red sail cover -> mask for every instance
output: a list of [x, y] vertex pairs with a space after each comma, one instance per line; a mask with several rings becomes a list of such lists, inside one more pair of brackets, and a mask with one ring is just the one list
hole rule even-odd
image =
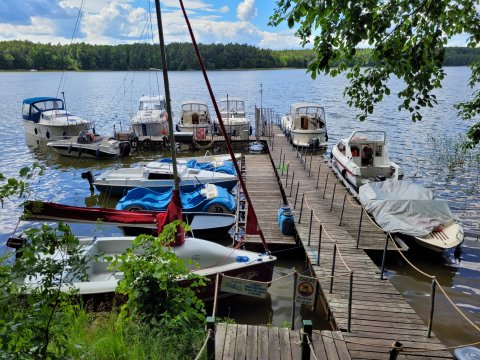
[[260, 233], [259, 231], [257, 218], [253, 208], [249, 208], [247, 212], [246, 233], [248, 235], [256, 235]]
[[[170, 223], [176, 220], [182, 221], [182, 208], [179, 190], [175, 189], [174, 188], [172, 196], [165, 215], [160, 217], [157, 222], [157, 228], [159, 235], [166, 224]], [[179, 246], [183, 244], [185, 239], [185, 234], [183, 228], [179, 224], [176, 229], [175, 236], [175, 240], [172, 246]]]

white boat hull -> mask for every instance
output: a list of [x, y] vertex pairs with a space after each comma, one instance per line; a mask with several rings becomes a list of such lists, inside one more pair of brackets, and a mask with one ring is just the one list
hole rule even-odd
[[314, 131], [304, 130], [296, 130], [290, 131], [291, 140], [292, 144], [298, 147], [326, 147], [328, 144], [326, 140], [326, 133], [325, 129], [319, 129]]
[[54, 137], [70, 136], [74, 136], [78, 135], [80, 131], [88, 129], [90, 127], [90, 123], [82, 123], [74, 122], [67, 124], [47, 124], [40, 122], [36, 123], [32, 121], [28, 120], [23, 120], [23, 124], [27, 135], [30, 135], [44, 139], [49, 140]]
[[132, 130], [137, 137], [144, 136], [163, 136], [164, 134], [168, 134], [168, 123], [164, 122], [146, 122], [142, 123], [132, 122], [131, 124]]
[[458, 246], [463, 242], [464, 238], [464, 233], [462, 225], [456, 222], [452, 222], [438, 229], [433, 231], [429, 234], [425, 236], [421, 237], [413, 237], [416, 242], [421, 246], [427, 248], [436, 252], [442, 252], [446, 250], [454, 248]]

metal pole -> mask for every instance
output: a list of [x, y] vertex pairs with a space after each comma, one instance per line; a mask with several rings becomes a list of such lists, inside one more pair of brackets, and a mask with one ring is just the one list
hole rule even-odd
[[[290, 196], [291, 197], [293, 186], [295, 172], [293, 172], [292, 177], [291, 183]], [[288, 184], [287, 187], [288, 189]]]
[[279, 169], [283, 168], [282, 167], [281, 164], [282, 166], [282, 158], [283, 148], [281, 148], [280, 156], [279, 161]]
[[282, 161], [283, 166], [281, 166], [281, 175], [283, 176], [284, 167], [285, 163], [285, 154], [283, 154], [283, 163]]
[[340, 227], [342, 224], [343, 216], [344, 212], [346, 197], [347, 197], [347, 193], [346, 192], [344, 196], [343, 203], [341, 213], [339, 225]]
[[326, 188], [327, 186], [329, 174], [327, 171], [327, 174], [325, 182], [324, 190], [323, 195], [323, 199], [325, 199]]
[[332, 197], [330, 211], [331, 212], [333, 208], [333, 206], [335, 194], [337, 182], [336, 183], [335, 181], [334, 186]]
[[207, 316], [207, 331], [210, 330], [210, 334], [209, 338], [207, 342], [207, 359], [210, 360], [214, 360], [215, 358], [215, 317], [211, 316]]
[[314, 212], [312, 208], [311, 210], [310, 220], [309, 231], [308, 242], [308, 246], [310, 246], [311, 240], [312, 225], [313, 217], [313, 212]]
[[321, 168], [321, 162], [319, 165], [318, 172], [317, 176], [316, 189], [318, 189], [319, 179]]
[[392, 345], [396, 347], [390, 350], [390, 353], [389, 360], [396, 360], [400, 351], [403, 346], [399, 341], [397, 341]]
[[296, 271], [294, 273], [294, 282], [292, 298], [292, 311], [291, 326], [291, 330], [294, 330], [295, 322], [295, 299], [297, 284], [297, 277], [298, 275]]
[[305, 196], [305, 192], [304, 194], [303, 192], [301, 205], [299, 217], [298, 224], [300, 224], [301, 220], [302, 213], [303, 209], [304, 200]]
[[304, 360], [310, 360], [311, 356], [311, 352], [308, 339], [309, 337], [311, 340], [312, 334], [312, 328], [313, 328], [311, 320], [303, 320], [302, 344], [302, 350], [301, 359]]
[[347, 331], [350, 332], [351, 332], [351, 320], [352, 310], [353, 290], [353, 276], [354, 272], [352, 270], [350, 273], [349, 296], [348, 299], [348, 318]]
[[214, 299], [212, 314], [212, 317], [215, 317], [216, 313], [217, 306], [218, 294], [219, 280], [220, 274], [217, 273], [216, 276], [215, 284]]
[[287, 170], [286, 177], [285, 187], [289, 186], [288, 185], [288, 180], [289, 170], [289, 166], [287, 166]]
[[311, 153], [310, 161], [309, 170], [309, 175], [308, 175], [310, 178], [311, 174], [312, 163], [313, 155], [313, 150]]
[[430, 314], [428, 326], [428, 330], [427, 337], [430, 338], [432, 329], [433, 321], [434, 309], [435, 303], [436, 283], [436, 279], [434, 276], [432, 280], [431, 291], [431, 295], [430, 310]]
[[298, 195], [299, 187], [299, 182], [297, 182], [297, 186], [295, 198], [294, 205], [294, 209], [296, 208], [296, 204]]
[[319, 266], [320, 264], [320, 256], [321, 248], [322, 234], [323, 226], [324, 225], [320, 224], [319, 233], [318, 245], [317, 256], [317, 260], [316, 265]]
[[363, 218], [363, 210], [364, 210], [362, 206], [361, 208], [361, 212], [360, 217], [358, 230], [357, 237], [356, 248], [358, 249], [360, 239], [361, 229], [362, 222]]
[[386, 238], [382, 257], [381, 272], [380, 280], [384, 280], [383, 276], [384, 272], [385, 261], [386, 259], [386, 255], [388, 247], [388, 242], [390, 234], [388, 231]]
[[334, 273], [336, 256], [337, 244], [335, 241], [334, 246], [332, 260], [331, 275], [330, 284], [330, 288], [329, 293], [331, 294], [333, 290], [333, 285]]

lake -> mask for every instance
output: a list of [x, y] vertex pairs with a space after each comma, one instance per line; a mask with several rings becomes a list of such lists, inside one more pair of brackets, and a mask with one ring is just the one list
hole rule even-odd
[[[350, 134], [353, 129], [373, 129], [386, 131], [391, 159], [403, 167], [406, 177], [417, 183], [434, 188], [438, 197], [448, 200], [453, 210], [462, 219], [466, 232], [480, 232], [479, 172], [479, 158], [455, 156], [454, 148], [470, 124], [459, 119], [453, 105], [467, 99], [471, 93], [468, 83], [469, 69], [462, 67], [447, 68], [443, 88], [436, 91], [438, 106], [423, 112], [424, 120], [413, 124], [407, 111], [398, 112], [400, 102], [396, 96], [402, 88], [402, 82], [392, 79], [390, 86], [392, 92], [364, 124], [355, 120], [355, 110], [348, 107], [342, 93], [348, 80], [340, 76], [336, 78], [319, 77], [314, 81], [302, 70], [211, 71], [209, 76], [217, 101], [223, 96], [241, 96], [246, 100], [247, 110], [253, 118], [254, 105], [274, 109], [278, 115], [288, 112], [290, 104], [300, 101], [318, 101], [325, 107], [330, 145]], [[82, 206], [94, 206], [108, 200], [97, 194], [90, 194], [88, 183], [79, 176], [82, 172], [90, 168], [96, 174], [108, 168], [130, 164], [160, 156], [154, 153], [137, 154], [125, 160], [95, 162], [90, 160], [63, 158], [26, 138], [21, 121], [21, 104], [23, 99], [36, 96], [56, 96], [62, 73], [56, 72], [0, 72], [0, 126], [2, 130], [0, 170], [6, 177], [17, 176], [20, 169], [37, 161], [46, 167], [45, 175], [31, 183], [31, 198]], [[149, 72], [77, 72], [64, 74], [66, 103], [70, 112], [95, 121], [96, 131], [101, 134], [112, 135], [114, 130], [127, 130], [129, 123], [129, 115], [135, 111], [139, 96], [164, 93], [161, 73]], [[464, 244], [460, 260], [435, 256], [422, 252], [409, 252], [408, 257], [422, 270], [435, 275], [458, 306], [475, 324], [480, 324], [480, 243], [474, 238], [467, 238]], [[387, 264], [387, 276], [424, 319], [428, 318], [430, 282], [415, 273], [399, 257], [391, 255]], [[458, 315], [437, 291], [437, 300], [433, 330], [448, 346], [478, 341], [478, 333]], [[203, 99], [211, 103], [201, 72], [187, 71], [169, 73], [173, 112], [178, 115], [181, 102], [186, 99]], [[270, 315], [261, 317], [257, 322], [278, 325], [290, 320], [289, 295], [288, 286], [279, 290], [271, 289], [271, 301], [265, 306]], [[16, 228], [22, 229], [26, 224], [18, 221], [20, 213], [19, 201], [7, 201], [0, 211], [0, 243], [3, 244]], [[72, 225], [72, 229], [79, 235], [111, 235], [121, 233], [116, 227]], [[286, 274], [294, 267], [301, 267], [298, 261], [282, 262], [277, 269], [276, 277]], [[244, 313], [246, 321], [256, 321]]]

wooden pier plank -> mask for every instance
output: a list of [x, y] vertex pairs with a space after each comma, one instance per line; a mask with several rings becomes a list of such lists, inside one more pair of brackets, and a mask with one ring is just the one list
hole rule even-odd
[[246, 359], [257, 359], [258, 339], [258, 327], [253, 325], [248, 325], [247, 328], [246, 350]]

